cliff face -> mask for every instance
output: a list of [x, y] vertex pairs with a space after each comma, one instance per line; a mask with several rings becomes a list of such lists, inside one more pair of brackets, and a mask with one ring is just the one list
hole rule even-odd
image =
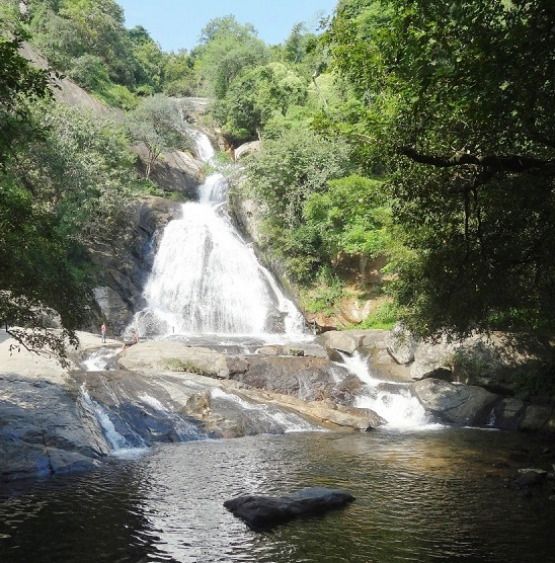
[[123, 212], [122, 223], [113, 233], [110, 245], [94, 248], [91, 253], [97, 272], [98, 286], [93, 290], [98, 308], [94, 321], [96, 325], [101, 318], [106, 320], [112, 333], [117, 335], [121, 334], [130, 321], [135, 311], [142, 307], [142, 291], [151, 268], [155, 250], [157, 246], [157, 235], [161, 234], [165, 225], [179, 214], [179, 204], [157, 197], [148, 197], [139, 200], [131, 201]]
[[[54, 87], [52, 91], [56, 101], [94, 113], [96, 115], [106, 117], [121, 118], [123, 113], [120, 109], [110, 108], [79, 86], [73, 81], [66, 77], [60, 78], [53, 76]], [[49, 65], [47, 59], [40, 54], [35, 48], [25, 41], [20, 48], [21, 55], [38, 67], [42, 69], [48, 69]]]

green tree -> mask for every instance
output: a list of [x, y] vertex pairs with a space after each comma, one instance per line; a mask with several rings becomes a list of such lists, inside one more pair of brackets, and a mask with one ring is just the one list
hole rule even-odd
[[163, 151], [180, 148], [186, 144], [187, 140], [181, 126], [181, 117], [174, 100], [159, 94], [145, 99], [134, 111], [129, 114], [127, 122], [131, 136], [136, 142], [144, 143], [148, 152], [148, 156], [146, 166], [145, 177], [148, 181], [154, 163], [158, 161]]
[[243, 69], [259, 65], [268, 61], [269, 54], [266, 45], [256, 35], [254, 28], [250, 25], [243, 25], [238, 23], [233, 15], [212, 20], [204, 29], [201, 36], [201, 44], [195, 52], [196, 62], [195, 64], [201, 80], [205, 83], [207, 92], [220, 100], [224, 98], [231, 83], [240, 73]]
[[264, 203], [266, 210], [265, 233], [265, 244], [274, 253], [284, 260], [290, 274], [297, 280], [308, 281], [317, 273], [321, 265], [320, 252], [317, 248], [319, 241], [319, 228], [312, 224], [307, 226], [304, 213], [305, 204], [313, 194], [325, 192], [329, 181], [344, 176], [349, 170], [349, 147], [340, 140], [325, 138], [305, 128], [285, 131], [281, 138], [265, 140], [263, 150], [247, 164], [247, 182], [258, 199]]
[[364, 255], [373, 259], [386, 254], [389, 240], [390, 211], [382, 181], [374, 180], [354, 175], [328, 182], [328, 189], [321, 193], [312, 194], [305, 204], [304, 213], [308, 226], [319, 229], [324, 258], [329, 265], [342, 253], [352, 256]]
[[198, 81], [197, 76], [194, 70], [194, 62], [192, 58], [186, 50], [182, 50], [175, 53], [166, 54], [164, 64], [164, 92], [170, 96], [190, 96], [195, 94], [198, 87]]
[[65, 72], [71, 71], [75, 60], [85, 55], [92, 55], [100, 58], [106, 66], [111, 80], [130, 87], [135, 86], [135, 61], [132, 50], [132, 44], [124, 25], [123, 9], [113, 0], [61, 0], [52, 4], [48, 2], [35, 3], [32, 13], [31, 29], [33, 33], [33, 39], [52, 65]]
[[555, 6], [550, 2], [486, 0], [453, 3], [418, 0], [341, 0], [328, 35], [336, 69], [346, 76], [366, 109], [356, 132], [369, 146], [368, 156], [387, 165], [395, 219], [402, 228], [407, 251], [398, 264], [397, 296], [409, 328], [428, 335], [442, 331], [465, 333], [499, 327], [533, 330], [553, 326], [550, 312], [555, 304], [555, 272], [552, 252], [555, 248], [555, 173], [554, 106], [555, 46]]
[[[77, 261], [78, 249], [72, 240], [59, 230], [55, 214], [34, 200], [38, 187], [27, 177], [21, 178], [13, 171], [21, 166], [22, 154], [30, 139], [40, 137], [41, 131], [32, 121], [31, 103], [50, 96], [48, 88], [49, 79], [45, 71], [34, 69], [19, 53], [20, 40], [1, 37], [0, 42], [0, 325], [19, 341], [22, 346], [34, 348], [49, 346], [64, 356], [66, 342], [76, 343], [74, 330], [82, 319], [88, 294]], [[44, 311], [52, 308], [60, 315], [64, 329], [58, 333], [48, 332]]]
[[273, 62], [267, 65], [255, 67], [244, 71], [231, 83], [226, 96], [222, 102], [216, 114], [224, 124], [224, 130], [229, 139], [235, 144], [261, 136], [261, 131], [272, 116], [277, 112], [285, 116], [290, 106], [303, 104], [307, 97], [307, 84], [294, 71], [282, 63]]
[[138, 86], [139, 93], [153, 94], [161, 91], [164, 83], [165, 61], [164, 54], [159, 46], [142, 26], [138, 26], [128, 31], [132, 46], [132, 50], [135, 61], [135, 81]]

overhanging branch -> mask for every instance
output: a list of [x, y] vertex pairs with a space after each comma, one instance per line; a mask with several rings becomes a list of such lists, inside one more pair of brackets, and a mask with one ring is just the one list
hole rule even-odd
[[416, 162], [420, 163], [444, 168], [468, 165], [474, 165], [513, 172], [524, 172], [536, 169], [543, 169], [555, 167], [555, 160], [545, 160], [532, 157], [516, 155], [507, 155], [503, 156], [495, 155], [480, 156], [466, 153], [458, 153], [451, 156], [442, 156], [425, 154], [418, 151], [413, 147], [405, 146], [399, 148], [398, 152]]

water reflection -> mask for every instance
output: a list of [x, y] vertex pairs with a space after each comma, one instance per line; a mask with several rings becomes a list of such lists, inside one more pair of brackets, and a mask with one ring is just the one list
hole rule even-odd
[[[504, 478], [515, 470], [507, 466], [516, 455], [535, 461], [545, 444], [518, 435], [463, 430], [450, 430], [442, 432], [407, 434], [379, 432], [365, 435], [304, 434], [283, 436], [261, 436], [236, 440], [196, 442], [164, 446], [140, 460], [119, 461], [93, 474], [11, 487], [1, 492], [0, 505], [0, 562], [151, 562], [172, 561], [181, 563], [225, 561], [290, 562], [374, 562], [378, 563], [451, 561], [527, 563], [555, 561], [553, 532], [555, 506], [540, 495], [527, 498], [505, 486]], [[358, 500], [343, 511], [277, 528], [273, 533], [256, 534], [224, 510], [223, 500], [242, 493], [279, 493], [311, 485], [342, 487], [354, 493]]]

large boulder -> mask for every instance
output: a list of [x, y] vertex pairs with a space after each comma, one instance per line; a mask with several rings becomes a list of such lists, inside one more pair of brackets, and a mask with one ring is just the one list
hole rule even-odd
[[157, 372], [169, 371], [194, 373], [219, 378], [228, 378], [230, 374], [226, 356], [211, 349], [199, 347], [191, 347], [179, 341], [146, 341], [132, 346], [125, 350], [118, 358], [119, 365], [125, 369], [138, 371]]
[[412, 390], [425, 409], [439, 419], [446, 422], [463, 425], [485, 425], [490, 418], [494, 404], [499, 400], [498, 396], [480, 387], [454, 384], [431, 378], [412, 384]]
[[420, 341], [416, 346], [414, 352], [414, 359], [410, 366], [410, 375], [411, 379], [416, 381], [428, 378], [452, 379], [452, 364], [457, 345], [446, 340], [446, 337], [436, 341]]
[[330, 396], [335, 385], [333, 374], [335, 367], [328, 359], [308, 356], [289, 356], [291, 357], [254, 355], [242, 357], [248, 368], [243, 373], [237, 373], [230, 375], [233, 379], [254, 388], [262, 389], [295, 396], [304, 400], [322, 399]]
[[525, 431], [536, 431], [543, 429], [549, 430], [548, 422], [554, 410], [550, 407], [534, 405], [527, 405], [525, 409], [524, 414], [520, 423], [520, 430]]
[[260, 152], [261, 148], [261, 141], [252, 141], [239, 146], [234, 152], [234, 158], [236, 162], [247, 156]]
[[322, 426], [334, 431], [367, 431], [382, 425], [386, 422], [376, 413], [369, 409], [353, 407], [336, 403], [330, 399], [318, 401], [307, 401], [291, 396], [268, 391], [261, 391], [254, 389], [243, 388], [239, 391], [234, 391], [244, 397], [254, 400], [260, 404], [269, 405], [274, 405], [298, 414], [313, 422], [318, 426]]
[[537, 381], [549, 378], [554, 364], [554, 351], [551, 344], [537, 340], [531, 337], [526, 338], [508, 333], [493, 333], [489, 335], [474, 335], [462, 340], [451, 341], [444, 337], [435, 341], [420, 341], [414, 352], [415, 359], [410, 368], [411, 379], [418, 380], [429, 377], [445, 379], [469, 385], [478, 385], [498, 394], [516, 396], [520, 399], [535, 402], [545, 401], [546, 396], [534, 396], [534, 387], [526, 383], [531, 380]]
[[328, 352], [331, 359], [341, 361], [341, 353], [352, 355], [361, 345], [364, 334], [365, 335], [363, 331], [329, 331], [322, 334], [319, 338], [320, 342]]
[[355, 500], [351, 494], [343, 491], [319, 487], [313, 487], [300, 490], [292, 494], [280, 497], [245, 495], [224, 502], [224, 506], [233, 514], [244, 521], [250, 528], [256, 531], [269, 529], [298, 517], [322, 514], [330, 510], [342, 508]]
[[[91, 113], [100, 118], [105, 118], [120, 119], [123, 114], [123, 111], [109, 107], [97, 98], [93, 96], [70, 79], [65, 76], [50, 75], [50, 79], [54, 87], [50, 88], [54, 97], [57, 101], [65, 104]], [[48, 61], [40, 54], [28, 42], [23, 42], [20, 48], [21, 55], [37, 67], [45, 70], [50, 68]]]
[[392, 343], [390, 332], [385, 330], [370, 330], [364, 332], [361, 336], [360, 345], [358, 350], [366, 359], [370, 373], [377, 378], [397, 382], [403, 382], [410, 381], [409, 372], [410, 366], [400, 362], [391, 354], [390, 347]]
[[491, 425], [504, 430], [516, 430], [520, 428], [525, 415], [526, 405], [520, 400], [512, 398], [505, 398], [497, 402], [492, 412], [491, 419], [488, 421]]
[[415, 359], [415, 353], [417, 345], [417, 342], [409, 331], [398, 325], [389, 332], [386, 338], [386, 344], [388, 352], [395, 362], [401, 365], [410, 365]]
[[[177, 192], [188, 198], [192, 199], [197, 196], [197, 189], [204, 179], [203, 174], [203, 163], [195, 158], [190, 154], [179, 150], [168, 151], [163, 152], [159, 159], [152, 165], [150, 179], [166, 192]], [[138, 155], [140, 170], [144, 173], [148, 159], [148, 150], [144, 144], [138, 144], [133, 147], [134, 152]]]

